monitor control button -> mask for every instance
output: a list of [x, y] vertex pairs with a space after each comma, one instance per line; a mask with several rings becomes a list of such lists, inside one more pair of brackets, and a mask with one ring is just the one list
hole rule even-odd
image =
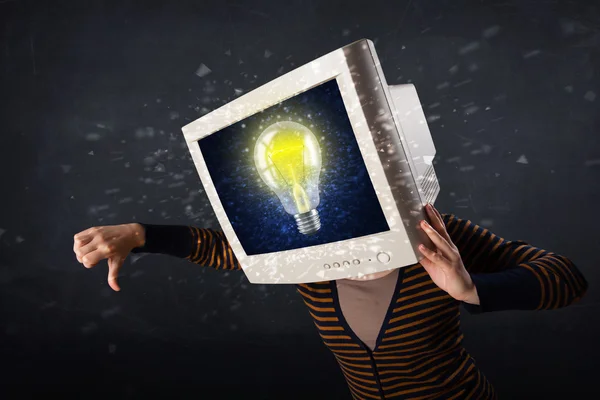
[[356, 259], [354, 259], [353, 262], [355, 265], [359, 265], [360, 264], [360, 260]]
[[328, 264], [325, 264], [324, 267], [325, 269], [329, 269], [332, 267]]
[[344, 267], [348, 267], [350, 266], [350, 262], [348, 261], [344, 261], [343, 263]]
[[336, 262], [332, 264], [334, 265], [333, 266], [336, 268], [340, 268], [340, 264]]
[[377, 254], [377, 260], [381, 263], [385, 264], [389, 263], [391, 258], [390, 255], [384, 252], [381, 252]]

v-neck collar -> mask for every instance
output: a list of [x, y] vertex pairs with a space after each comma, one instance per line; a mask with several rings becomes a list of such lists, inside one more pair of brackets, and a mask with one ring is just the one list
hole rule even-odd
[[339, 319], [340, 323], [353, 339], [359, 343], [369, 352], [376, 352], [379, 347], [387, 329], [388, 329], [389, 322], [393, 313], [393, 304], [396, 303], [403, 280], [405, 268], [399, 268], [399, 269], [393, 295], [388, 306], [383, 322], [378, 334], [375, 346], [372, 350], [360, 339], [352, 329], [344, 316], [342, 311], [338, 293], [336, 281], [334, 280], [329, 282], [332, 293], [333, 302], [336, 315]]

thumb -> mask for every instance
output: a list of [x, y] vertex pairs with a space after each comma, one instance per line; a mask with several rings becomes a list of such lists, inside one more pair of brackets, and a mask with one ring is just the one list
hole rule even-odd
[[124, 258], [120, 257], [112, 257], [108, 259], [108, 265], [109, 269], [108, 274], [108, 283], [111, 288], [115, 291], [121, 291], [117, 281], [119, 271], [124, 263]]

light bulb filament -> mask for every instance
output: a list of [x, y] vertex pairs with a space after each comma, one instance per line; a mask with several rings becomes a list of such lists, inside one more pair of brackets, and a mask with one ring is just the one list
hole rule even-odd
[[299, 182], [297, 180], [292, 166], [291, 164], [287, 166], [289, 166], [292, 177], [294, 182], [292, 190], [293, 195], [295, 203], [300, 213], [304, 213], [310, 211], [310, 202], [306, 193], [306, 192]]
[[[310, 201], [306, 192], [302, 186], [305, 180], [304, 157], [304, 145], [297, 146], [289, 146], [282, 149], [272, 150], [267, 154], [273, 166], [277, 172], [291, 190], [295, 204], [298, 209], [299, 213], [304, 213], [310, 211]], [[298, 169], [298, 165], [302, 165], [301, 178], [297, 177]], [[298, 153], [302, 155], [302, 163], [298, 163], [298, 161], [293, 158], [297, 158]], [[284, 174], [282, 170], [287, 170], [288, 174]]]

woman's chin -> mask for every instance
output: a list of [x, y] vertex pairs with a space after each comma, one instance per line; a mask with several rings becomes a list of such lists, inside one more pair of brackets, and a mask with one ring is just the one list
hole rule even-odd
[[382, 278], [390, 274], [394, 270], [386, 270], [388, 271], [383, 271], [370, 274], [360, 275], [362, 276], [354, 277], [347, 278], [345, 279], [356, 281], [368, 281]]

